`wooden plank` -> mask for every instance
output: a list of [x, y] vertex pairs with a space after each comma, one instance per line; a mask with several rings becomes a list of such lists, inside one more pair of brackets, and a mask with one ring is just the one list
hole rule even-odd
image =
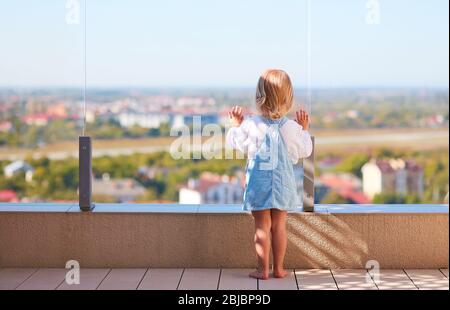
[[112, 269], [108, 275], [99, 286], [97, 290], [136, 290], [138, 286], [143, 278], [147, 270], [142, 268], [129, 268], [125, 269]]
[[0, 270], [0, 290], [14, 290], [26, 280], [34, 273], [38, 270], [37, 269], [25, 268], [6, 268]]
[[58, 290], [96, 290], [99, 285], [103, 281], [110, 271], [110, 269], [86, 269], [80, 268], [80, 284], [68, 285], [65, 280], [58, 288]]
[[336, 290], [338, 289], [335, 282], [330, 270], [322, 269], [309, 269], [305, 270], [295, 270], [296, 277], [298, 286], [300, 290]]
[[417, 290], [417, 288], [408, 276], [403, 270], [381, 270], [378, 274], [371, 271], [369, 271], [374, 281], [380, 290]]
[[295, 274], [294, 270], [288, 270], [289, 272], [288, 276], [282, 279], [272, 278], [267, 279], [269, 280], [258, 280], [259, 289], [262, 290], [298, 290]]
[[183, 269], [149, 269], [138, 288], [138, 290], [176, 290], [181, 279], [183, 273]]
[[362, 269], [360, 270], [332, 270], [333, 276], [337, 284], [339, 290], [377, 290], [377, 287], [371, 278], [367, 270]]
[[66, 269], [59, 269], [46, 268], [38, 270], [30, 277], [16, 289], [21, 290], [54, 290], [65, 280], [65, 276], [68, 270]]
[[179, 289], [182, 290], [217, 290], [219, 281], [220, 273], [220, 269], [185, 269], [184, 273], [180, 282]]
[[440, 269], [441, 272], [448, 278], [449, 278], [449, 270], [447, 269]]
[[249, 277], [249, 274], [254, 270], [248, 269], [223, 269], [220, 277], [219, 290], [257, 290], [258, 285], [257, 280]]
[[426, 269], [422, 270], [414, 269], [407, 269], [405, 271], [417, 287], [421, 290], [449, 290], [449, 280], [437, 269]]

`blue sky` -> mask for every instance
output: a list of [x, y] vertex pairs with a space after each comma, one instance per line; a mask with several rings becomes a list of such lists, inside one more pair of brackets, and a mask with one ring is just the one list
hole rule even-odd
[[[305, 86], [307, 81], [307, 43], [306, 0], [88, 0], [88, 86], [113, 87], [117, 86], [150, 87], [229, 87], [254, 86], [259, 75], [265, 68], [278, 67], [288, 71], [297, 86]], [[448, 87], [449, 65], [449, 0], [381, 0], [381, 19], [379, 25], [366, 25], [366, 0], [312, 0], [312, 82], [314, 87]], [[83, 81], [83, 26], [65, 24], [66, 0], [0, 0], [0, 86], [80, 86]]]

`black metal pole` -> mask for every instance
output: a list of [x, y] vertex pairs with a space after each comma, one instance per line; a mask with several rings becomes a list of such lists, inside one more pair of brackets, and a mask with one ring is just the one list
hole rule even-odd
[[79, 206], [81, 211], [91, 211], [95, 208], [92, 202], [92, 144], [91, 137], [87, 136], [80, 136], [79, 139]]

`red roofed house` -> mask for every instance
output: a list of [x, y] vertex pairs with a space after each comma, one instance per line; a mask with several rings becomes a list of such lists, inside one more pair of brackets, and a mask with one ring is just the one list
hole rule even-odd
[[68, 117], [67, 109], [64, 103], [59, 103], [48, 107], [47, 110], [47, 115], [57, 119], [64, 119]]
[[320, 178], [320, 184], [328, 188], [343, 198], [356, 204], [366, 204], [370, 203], [370, 199], [361, 191], [362, 187], [361, 180], [355, 176], [351, 174], [345, 173], [333, 174], [335, 173], [325, 173]]
[[15, 191], [11, 190], [0, 190], [0, 203], [15, 203], [19, 202], [18, 196], [17, 195]]
[[363, 181], [363, 190], [365, 194], [372, 198], [376, 195], [382, 193], [387, 193], [403, 195], [415, 194], [421, 197], [424, 191], [424, 176], [422, 167], [411, 161], [399, 159], [383, 160], [379, 160], [373, 159], [367, 163], [362, 167]]
[[27, 125], [31, 126], [35, 126], [42, 127], [47, 126], [50, 120], [51, 120], [51, 116], [47, 114], [42, 113], [40, 114], [27, 115], [22, 118], [22, 121], [26, 123]]
[[47, 126], [50, 121], [58, 119], [67, 119], [68, 115], [65, 105], [62, 103], [48, 107], [48, 108], [46, 113], [40, 113], [28, 115], [23, 116], [21, 120], [30, 126], [36, 126], [40, 127]]
[[345, 190], [346, 189], [338, 191], [338, 194], [345, 199], [350, 201], [355, 204], [369, 204], [371, 201], [363, 192], [351, 190]]
[[5, 122], [0, 123], [0, 132], [9, 132], [11, 131], [13, 127], [11, 122], [7, 121]]

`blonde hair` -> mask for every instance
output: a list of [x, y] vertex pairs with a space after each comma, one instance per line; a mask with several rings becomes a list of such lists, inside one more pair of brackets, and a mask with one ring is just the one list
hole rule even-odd
[[293, 106], [293, 88], [290, 77], [285, 71], [270, 69], [263, 73], [259, 80], [256, 93], [256, 104], [262, 115], [270, 119], [279, 119], [287, 114]]

